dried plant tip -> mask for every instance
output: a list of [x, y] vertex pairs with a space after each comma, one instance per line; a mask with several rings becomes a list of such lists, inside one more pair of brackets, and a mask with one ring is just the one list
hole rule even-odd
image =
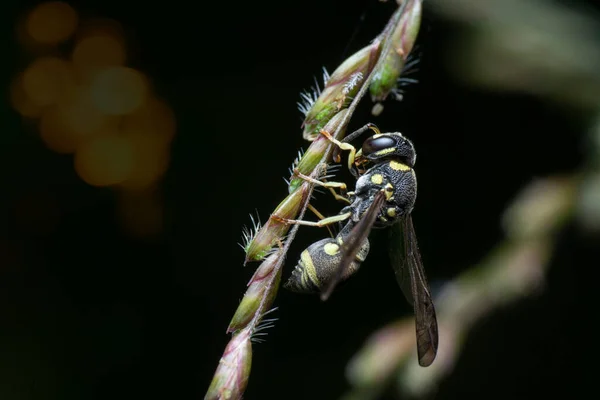
[[341, 110], [347, 107], [360, 88], [364, 77], [368, 76], [374, 66], [379, 55], [380, 47], [380, 42], [376, 39], [373, 43], [360, 50], [344, 61], [333, 73], [327, 80], [325, 87], [316, 99], [310, 95], [305, 96], [305, 101], [302, 108], [305, 112], [305, 119], [302, 125], [304, 130], [302, 135], [306, 140], [313, 141], [319, 136], [319, 132], [330, 120], [335, 115]]
[[422, 5], [422, 0], [408, 0], [405, 10], [396, 28], [390, 38], [392, 42], [390, 50], [387, 54], [382, 54], [384, 61], [376, 71], [369, 88], [372, 100], [376, 102], [384, 101], [391, 92], [393, 95], [402, 94], [398, 92], [398, 84], [402, 73], [407, 71], [406, 66], [408, 57], [412, 50], [417, 37], [421, 21]]
[[[227, 329], [227, 333], [234, 332], [245, 328], [254, 319], [257, 314], [261, 312], [260, 309], [267, 309], [272, 305], [278, 289], [281, 276], [281, 268], [275, 268], [276, 264], [282, 256], [281, 252], [277, 251], [265, 259], [257, 269], [249, 283], [246, 292], [239, 305]], [[265, 295], [267, 296], [263, 303], [262, 300]]]
[[234, 400], [241, 399], [246, 388], [251, 368], [252, 355], [251, 340], [251, 332], [249, 329], [240, 332], [233, 336], [226, 348], [218, 366], [210, 386], [203, 400]]

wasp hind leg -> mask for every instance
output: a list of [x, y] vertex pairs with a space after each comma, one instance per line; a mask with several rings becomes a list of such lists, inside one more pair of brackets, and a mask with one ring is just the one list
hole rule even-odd
[[318, 221], [311, 221], [290, 219], [279, 217], [273, 217], [284, 223], [291, 225], [301, 225], [317, 227], [326, 227], [332, 224], [347, 220], [352, 215], [351, 211], [346, 213], [337, 215], [329, 217], [324, 218]]
[[[326, 219], [326, 217], [317, 210], [314, 206], [309, 203], [308, 205], [308, 209], [314, 213], [319, 219], [320, 220]], [[331, 228], [329, 225], [324, 226], [326, 227], [329, 233], [332, 238], [335, 237]]]

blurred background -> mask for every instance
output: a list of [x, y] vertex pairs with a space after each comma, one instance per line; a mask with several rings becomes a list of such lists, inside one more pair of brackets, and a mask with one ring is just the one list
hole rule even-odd
[[[241, 230], [257, 212], [263, 222], [288, 191], [283, 179], [298, 150], [309, 146], [301, 138], [301, 115], [296, 106], [301, 91], [310, 87], [324, 65], [330, 72], [379, 33], [396, 5], [372, 0], [343, 1], [166, 3], [102, 0], [51, 2], [6, 0], [0, 6], [4, 58], [0, 70], [4, 91], [0, 122], [2, 232], [0, 236], [0, 399], [202, 398], [229, 337], [224, 333], [256, 265], [242, 266]], [[507, 236], [502, 224], [504, 211], [530, 182], [552, 175], [593, 182], [575, 190], [575, 200], [548, 253], [547, 261], [524, 295], [478, 316], [444, 374], [419, 395], [442, 399], [471, 398], [540, 397], [548, 393], [576, 395], [592, 386], [592, 370], [596, 368], [592, 274], [598, 265], [600, 182], [596, 171], [600, 152], [597, 106], [600, 90], [600, 9], [591, 1], [531, 1], [428, 1], [418, 42], [420, 83], [406, 88], [403, 102], [387, 101], [382, 116], [370, 116], [372, 104], [367, 97], [351, 121], [351, 130], [371, 121], [386, 131], [400, 131], [412, 139], [418, 152], [419, 195], [413, 216], [431, 288], [437, 295], [455, 278], [471, 270]], [[278, 321], [263, 344], [256, 345], [246, 399], [333, 399], [349, 390], [345, 367], [372, 332], [412, 312], [398, 288], [387, 260], [386, 235], [375, 231], [370, 256], [356, 277], [342, 286], [328, 302], [281, 290], [275, 303]], [[315, 228], [301, 228], [282, 275], [286, 279], [301, 250], [326, 233]], [[381, 398], [404, 398], [393, 382], [380, 393]], [[320, 211], [335, 213], [340, 205], [320, 198]]]

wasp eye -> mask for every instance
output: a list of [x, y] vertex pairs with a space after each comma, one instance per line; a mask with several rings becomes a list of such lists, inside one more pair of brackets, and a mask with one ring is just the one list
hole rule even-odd
[[392, 147], [395, 147], [396, 143], [396, 140], [390, 137], [386, 136], [381, 136], [383, 137], [378, 137], [374, 138], [374, 137], [369, 138], [364, 142], [362, 147], [362, 151], [364, 155], [368, 155], [381, 150]]

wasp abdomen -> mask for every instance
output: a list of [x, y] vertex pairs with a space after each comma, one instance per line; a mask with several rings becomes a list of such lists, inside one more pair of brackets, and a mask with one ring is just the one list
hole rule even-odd
[[[284, 287], [295, 292], [302, 293], [317, 293], [324, 289], [337, 272], [337, 268], [341, 260], [341, 256], [340, 247], [342, 239], [339, 235], [337, 238], [327, 238], [314, 243], [302, 252], [298, 263], [295, 267], [291, 276], [285, 284]], [[345, 280], [356, 272], [368, 254], [370, 245], [368, 240], [365, 240], [362, 246], [351, 263], [342, 276], [342, 280]]]

